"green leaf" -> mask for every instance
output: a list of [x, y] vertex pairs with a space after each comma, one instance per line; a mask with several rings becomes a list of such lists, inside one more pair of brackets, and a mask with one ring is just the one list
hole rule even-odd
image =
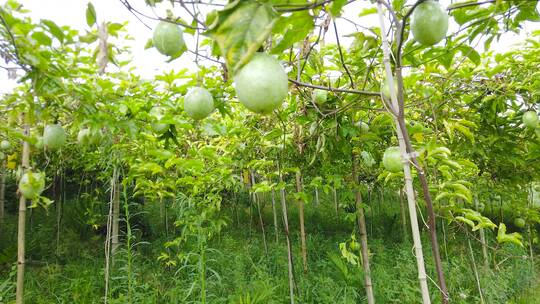
[[462, 55], [470, 59], [475, 65], [479, 65], [481, 60], [481, 58], [478, 52], [471, 47], [466, 45], [461, 45], [457, 48], [460, 52], [461, 50]]
[[361, 17], [377, 13], [377, 8], [373, 7], [374, 8], [367, 8], [362, 10], [358, 16]]
[[32, 38], [40, 44], [42, 45], [49, 46], [52, 44], [52, 39], [44, 33], [42, 32], [34, 32], [31, 36]]
[[261, 46], [271, 32], [274, 25], [277, 19], [276, 14], [272, 7], [268, 4], [251, 1], [236, 1], [226, 6], [223, 10], [218, 12], [218, 19], [215, 27], [203, 33], [216, 41], [222, 55], [225, 59], [230, 71], [234, 74], [241, 67], [250, 60], [252, 56]]
[[313, 29], [315, 25], [313, 17], [306, 11], [302, 11], [293, 14], [287, 17], [282, 17], [278, 20], [277, 25], [285, 25], [283, 30], [283, 37], [277, 45], [272, 49], [271, 53], [276, 54], [280, 54], [285, 50], [289, 48], [295, 43], [305, 38]]
[[341, 11], [344, 5], [345, 6], [348, 2], [348, 0], [333, 0], [329, 6], [329, 11], [332, 17], [338, 17], [341, 15]]
[[55, 37], [62, 43], [65, 37], [65, 36], [62, 30], [57, 24], [50, 20], [42, 20], [41, 22], [45, 25], [51, 34]]
[[88, 25], [90, 27], [96, 24], [96, 12], [94, 7], [92, 3], [90, 2], [88, 2], [86, 12], [86, 21]]

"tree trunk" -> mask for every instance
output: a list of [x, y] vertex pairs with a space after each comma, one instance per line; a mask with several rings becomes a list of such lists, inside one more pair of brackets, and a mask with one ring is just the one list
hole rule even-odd
[[319, 196], [318, 187], [315, 187], [314, 191], [315, 195], [315, 206], [318, 207], [320, 202], [319, 200]]
[[[307, 251], [306, 238], [304, 220], [304, 203], [303, 199], [299, 198], [298, 203], [300, 226], [301, 248], [303, 263], [303, 269], [306, 274], [308, 270], [307, 265]], [[303, 192], [302, 179], [302, 175], [299, 169], [296, 173], [296, 187], [297, 193]]]
[[56, 205], [56, 212], [57, 210], [56, 219], [57, 230], [56, 233], [56, 255], [59, 256], [59, 252], [60, 234], [61, 228], [62, 210], [63, 206], [62, 183], [62, 175], [60, 175], [60, 184], [58, 188], [57, 187], [57, 174], [54, 181]]
[[274, 223], [275, 239], [276, 243], [280, 242], [279, 241], [278, 228], [277, 214], [276, 210], [275, 195], [275, 190], [273, 187], [271, 195], [272, 199], [272, 203], [273, 219]]
[[485, 303], [481, 286], [480, 279], [478, 273], [473, 251], [469, 235], [467, 235], [467, 239], [471, 261], [473, 267], [473, 271], [475, 278], [475, 280], [477, 284], [477, 288], [479, 293], [480, 299], [480, 303], [483, 304]]
[[369, 251], [367, 237], [366, 225], [364, 211], [362, 204], [362, 196], [360, 187], [359, 182], [355, 156], [353, 153], [352, 160], [352, 169], [353, 179], [355, 183], [355, 203], [357, 214], [357, 221], [359, 230], [361, 247], [361, 254], [363, 263], [364, 275], [364, 282], [366, 291], [367, 299], [368, 304], [374, 304], [375, 302], [371, 277], [369, 257]]
[[338, 215], [338, 207], [337, 192], [334, 186], [332, 189], [333, 194], [333, 198], [335, 210], [335, 214]]
[[[485, 237], [485, 233], [483, 228], [480, 228], [479, 231], [480, 240], [482, 248], [483, 257], [484, 261], [484, 266], [487, 270], [489, 267], [489, 259], [486, 241]], [[479, 205], [477, 196], [475, 196], [474, 199], [476, 210], [478, 210]]]
[[0, 160], [0, 167], [1, 165], [0, 172], [0, 225], [4, 223], [5, 213], [5, 185], [7, 172], [6, 167], [6, 163], [4, 160]]
[[[394, 116], [396, 125], [400, 151], [404, 166], [403, 166], [405, 186], [407, 196], [409, 213], [416, 259], [417, 262], [418, 274], [423, 304], [427, 304], [431, 303], [429, 291], [428, 287], [421, 241], [416, 210], [416, 205], [412, 180], [412, 176], [409, 163], [405, 156], [407, 155], [407, 151], [402, 130], [397, 118]], [[379, 1], [377, 5], [381, 31], [382, 45], [387, 84], [389, 88], [392, 102], [392, 106], [395, 110], [400, 108], [396, 97], [396, 94], [393, 83], [393, 77], [390, 64], [390, 50], [386, 36], [386, 28], [384, 24], [384, 17], [382, 7]]]
[[[265, 251], [266, 256], [268, 256], [268, 246], [267, 244], [264, 223], [262, 216], [260, 202], [260, 197], [257, 193], [253, 192], [253, 199], [257, 206], [257, 210], [259, 219], [260, 227], [261, 225], [263, 243]], [[255, 178], [253, 172], [251, 172], [251, 180], [253, 186], [256, 183]]]
[[[26, 198], [22, 195], [20, 195], [19, 202], [18, 232], [17, 268], [16, 302], [16, 304], [24, 304], [24, 283], [25, 261], [25, 244], [26, 206]], [[30, 148], [28, 142], [23, 141], [22, 146], [22, 160], [21, 164], [23, 172], [29, 169]], [[21, 115], [24, 126], [24, 135], [29, 137], [29, 125], [25, 121], [24, 115]]]
[[116, 178], [113, 201], [113, 207], [112, 230], [112, 241], [111, 252], [113, 264], [114, 266], [114, 258], [116, 253], [119, 246], [119, 212], [120, 204], [119, 206], [120, 200], [120, 185], [118, 176], [117, 174]]
[[[290, 303], [293, 304], [295, 303], [294, 294], [294, 269], [292, 249], [290, 238], [288, 219], [288, 214], [284, 186], [280, 190], [280, 198], [282, 210], [283, 220], [283, 226], [286, 239], [287, 247], [288, 271], [289, 285]], [[282, 185], [283, 183], [283, 178], [280, 170], [279, 178]]]

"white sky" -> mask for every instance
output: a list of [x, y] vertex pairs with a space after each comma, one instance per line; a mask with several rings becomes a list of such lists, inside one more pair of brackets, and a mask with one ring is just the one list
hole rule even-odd
[[[152, 37], [152, 32], [133, 16], [123, 5], [119, 0], [93, 0], [92, 2], [96, 9], [98, 22], [104, 21], [121, 22], [128, 21], [128, 32], [135, 40], [124, 42], [131, 47], [133, 59], [132, 63], [138, 74], [149, 77], [173, 69], [188, 68], [192, 70], [197, 70], [194, 61], [194, 55], [185, 53], [181, 58], [169, 63], [166, 62], [167, 58], [158, 53], [154, 48], [144, 49], [147, 40]], [[59, 25], [67, 25], [82, 32], [88, 28], [85, 17], [85, 12], [88, 0], [19, 0], [25, 8], [31, 11], [29, 15], [35, 21], [42, 19], [51, 19]], [[511, 45], [523, 40], [523, 38], [529, 36], [530, 31], [540, 28], [538, 23], [525, 23], [523, 32], [519, 35], [507, 34], [498, 42], [492, 42], [492, 49], [496, 51], [507, 51]], [[364, 17], [358, 19], [358, 13], [369, 3], [365, 1], [358, 1], [347, 6], [343, 16], [353, 20], [359, 20], [359, 23], [371, 26], [379, 23], [375, 15]], [[6, 70], [0, 69], [0, 94], [8, 92], [17, 84], [12, 80], [8, 80]], [[343, 36], [355, 32], [354, 27], [348, 22], [342, 20], [336, 24], [339, 31]], [[143, 0], [129, 0], [133, 6], [149, 15], [153, 15], [152, 10], [146, 7]], [[326, 39], [328, 43], [335, 42], [334, 32], [332, 26], [327, 34]], [[188, 47], [194, 49], [194, 39], [189, 35], [185, 35]], [[340, 41], [345, 45], [349, 44], [352, 38], [341, 37]], [[146, 23], [152, 27], [157, 23], [153, 20], [143, 19]], [[169, 5], [165, 4], [158, 13], [161, 16], [165, 16], [163, 9]], [[442, 6], [450, 4], [450, 0], [441, 0]], [[187, 22], [192, 21], [187, 15], [181, 15]], [[177, 7], [174, 11], [177, 15], [181, 10]], [[455, 25], [450, 27], [449, 33], [453, 31]], [[5, 0], [0, 0], [4, 4]]]

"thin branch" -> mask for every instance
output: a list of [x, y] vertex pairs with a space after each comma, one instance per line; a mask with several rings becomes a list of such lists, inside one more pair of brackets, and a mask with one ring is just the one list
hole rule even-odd
[[489, 1], [477, 2], [473, 2], [458, 4], [454, 6], [451, 6], [447, 8], [447, 11], [451, 11], [457, 9], [463, 8], [465, 7], [476, 6], [484, 4], [494, 3], [497, 1], [495, 0], [487, 0]]
[[348, 75], [351, 85], [351, 86], [354, 90], [356, 87], [354, 83], [353, 79], [349, 70], [344, 60], [344, 59], [338, 33], [337, 26], [335, 20], [333, 20], [333, 25], [336, 37], [336, 40], [340, 57], [340, 60], [342, 65], [345, 70], [347, 75]]
[[289, 79], [289, 82], [293, 83], [298, 86], [306, 87], [334, 92], [345, 93], [361, 95], [372, 96], [380, 96], [380, 92], [376, 92], [359, 90], [354, 90], [335, 88], [310, 84], [297, 81], [293, 79]]

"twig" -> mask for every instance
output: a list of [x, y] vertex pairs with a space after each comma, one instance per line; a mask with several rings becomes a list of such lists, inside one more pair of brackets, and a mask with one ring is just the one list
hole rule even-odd
[[334, 92], [346, 93], [362, 95], [371, 96], [380, 96], [380, 92], [357, 90], [343, 89], [330, 87], [315, 85], [310, 84], [297, 81], [293, 79], [288, 80], [298, 86], [306, 87], [323, 90]]
[[334, 30], [336, 36], [336, 40], [340, 57], [340, 60], [342, 65], [345, 70], [347, 75], [348, 75], [351, 85], [351, 86], [354, 90], [356, 87], [354, 83], [353, 79], [347, 66], [344, 60], [344, 59], [338, 33], [337, 26], [335, 20], [333, 20], [333, 24]]

